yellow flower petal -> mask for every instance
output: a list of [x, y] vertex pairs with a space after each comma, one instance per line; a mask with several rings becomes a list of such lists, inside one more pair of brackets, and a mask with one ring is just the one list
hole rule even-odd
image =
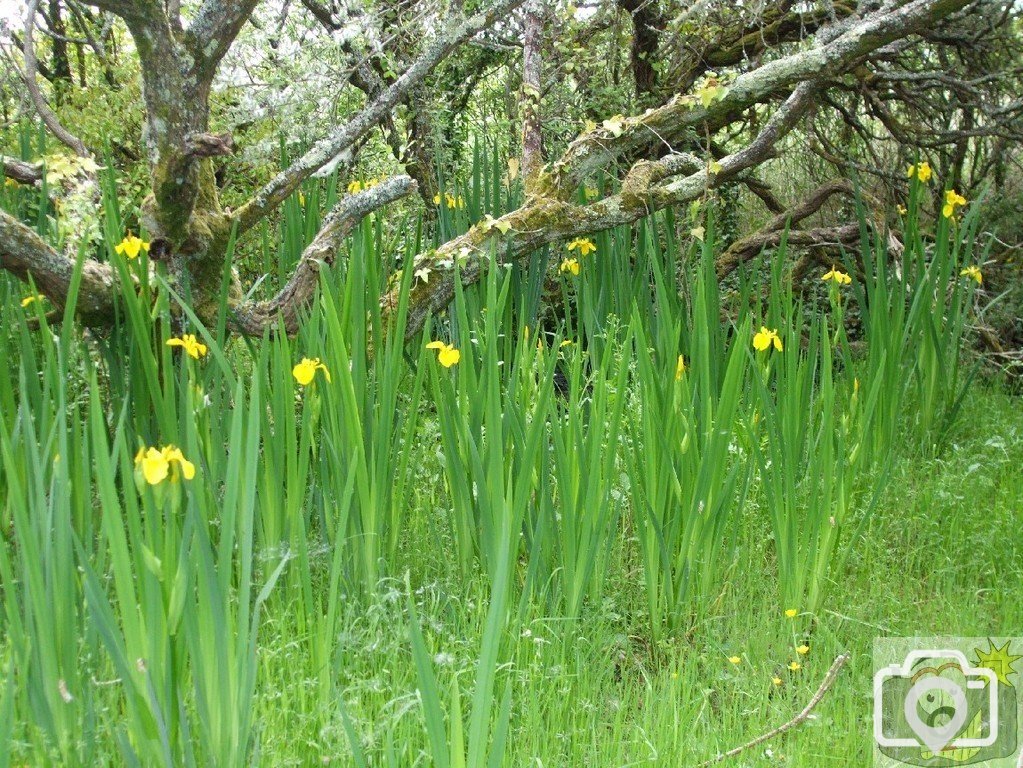
[[195, 474], [195, 468], [193, 463], [182, 457], [178, 460], [185, 480], [190, 480], [194, 478]]
[[442, 366], [449, 368], [460, 361], [460, 351], [449, 345], [439, 351], [438, 360]]
[[319, 361], [318, 359], [303, 358], [293, 369], [293, 376], [300, 385], [305, 386], [309, 385], [314, 379]]
[[169, 462], [164, 452], [156, 448], [149, 448], [142, 459], [141, 464], [143, 475], [147, 483], [154, 486], [159, 484], [168, 477], [169, 469]]
[[676, 366], [675, 379], [676, 381], [680, 380], [685, 372], [686, 368], [684, 358], [684, 356], [680, 354], [678, 357]]

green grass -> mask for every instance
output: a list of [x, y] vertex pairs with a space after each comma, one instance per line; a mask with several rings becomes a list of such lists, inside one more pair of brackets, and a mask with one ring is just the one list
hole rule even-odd
[[[368, 219], [353, 235], [335, 269], [324, 269], [319, 299], [296, 338], [241, 339], [199, 323], [159, 269], [147, 275], [145, 258], [117, 266], [143, 274], [142, 290], [122, 294], [117, 328], [84, 337], [70, 310], [47, 322], [42, 301], [20, 307], [26, 288], [0, 278], [0, 358], [11, 362], [0, 384], [0, 768], [15, 765], [335, 765], [494, 768], [516, 766], [695, 764], [780, 724], [802, 709], [838, 653], [852, 660], [814, 718], [780, 740], [737, 758], [740, 764], [866, 764], [870, 749], [871, 644], [878, 635], [1008, 635], [1021, 625], [1018, 513], [1023, 504], [1023, 412], [993, 381], [973, 386], [961, 348], [974, 288], [958, 271], [974, 260], [972, 211], [957, 229], [909, 230], [905, 269], [896, 275], [879, 260], [867, 232], [852, 287], [833, 286], [822, 303], [797, 293], [784, 273], [786, 249], [744, 271], [727, 310], [712, 268], [718, 246], [710, 217], [702, 249], [681, 250], [671, 212], [599, 236], [578, 277], [557, 274], [564, 318], [539, 322], [540, 267], [499, 267], [492, 253], [481, 284], [456, 292], [455, 302], [408, 345], [399, 341], [423, 227]], [[317, 196], [311, 188], [263, 241], [265, 271], [283, 275], [315, 230]], [[483, 169], [472, 185], [457, 186], [468, 206], [442, 212], [441, 229], [454, 233], [512, 198]], [[171, 445], [195, 465], [196, 476], [148, 484], [136, 459], [138, 449]], [[112, 177], [107, 180], [100, 254], [111, 259], [122, 230]], [[387, 331], [375, 297], [395, 282], [402, 287], [396, 324]], [[184, 331], [198, 334], [210, 353], [195, 361], [165, 343]], [[779, 330], [785, 350], [755, 351], [750, 342], [760, 326]], [[50, 234], [26, 190], [5, 202]], [[298, 385], [291, 368], [306, 356], [323, 361], [311, 384]], [[867, 348], [853, 350], [841, 320], [855, 308]], [[459, 347], [460, 362], [446, 368], [426, 342], [437, 339]], [[322, 199], [334, 199], [337, 181], [327, 181]]]
[[[721, 603], [687, 638], [649, 645], [642, 587], [628, 563], [614, 563], [603, 599], [566, 632], [564, 619], [529, 605], [497, 678], [512, 685], [512, 714], [505, 765], [566, 765], [691, 764], [744, 741], [794, 716], [810, 697], [836, 654], [849, 651], [853, 657], [815, 719], [768, 746], [791, 766], [864, 765], [870, 760], [871, 646], [874, 637], [943, 632], [968, 635], [1011, 634], [1023, 624], [1023, 560], [1018, 528], [1023, 501], [1023, 417], [1018, 400], [984, 387], [968, 397], [965, 416], [944, 459], [900, 462], [893, 470], [892, 488], [879, 503], [864, 540], [831, 592], [830, 608], [820, 614], [803, 671], [794, 675], [783, 669], [808, 626], [806, 617], [788, 620], [777, 597], [770, 528], [764, 509], [754, 502], [743, 512], [743, 560], [731, 563]], [[380, 748], [390, 738], [407, 747], [397, 764], [411, 764], [427, 743], [416, 696], [417, 676], [406, 624], [405, 586], [399, 579], [369, 604], [347, 602], [339, 623], [338, 693], [363, 738]], [[315, 697], [319, 671], [303, 647], [298, 603], [266, 612], [258, 657], [260, 674], [257, 714], [261, 724], [262, 765], [347, 764], [348, 747], [336, 704], [321, 710]], [[456, 677], [468, 701], [485, 624], [486, 585], [463, 582], [439, 547], [408, 552], [423, 572], [448, 573], [415, 589], [413, 595], [443, 693]], [[735, 764], [769, 765], [759, 749]], [[787, 680], [779, 690], [769, 680], [775, 673]], [[744, 658], [737, 668], [725, 659], [734, 653]], [[327, 568], [326, 553], [313, 564]]]
[[[874, 637], [944, 632], [963, 635], [1012, 634], [1023, 623], [1023, 560], [1018, 528], [1023, 499], [1023, 416], [1017, 400], [985, 387], [968, 397], [965, 417], [944, 460], [903, 461], [893, 468], [893, 487], [880, 501], [865, 538], [831, 592], [830, 608], [820, 614], [803, 670], [794, 675], [783, 668], [809, 625], [806, 617], [786, 619], [777, 597], [770, 528], [764, 509], [754, 502], [743, 512], [743, 560], [732, 563], [720, 604], [687, 638], [648, 644], [642, 590], [635, 571], [620, 562], [608, 576], [604, 598], [566, 633], [564, 621], [534, 606], [527, 608], [501, 676], [512, 684], [512, 715], [505, 765], [566, 765], [691, 764], [751, 738], [790, 718], [807, 702], [836, 654], [849, 651], [853, 658], [813, 720], [768, 746], [792, 766], [865, 765], [870, 760], [871, 648]], [[382, 745], [390, 732], [399, 743], [407, 735], [424, 748], [421, 717], [415, 704], [416, 674], [405, 624], [404, 588], [400, 582], [371, 606], [349, 605], [342, 620], [342, 696], [361, 733]], [[336, 711], [318, 712], [307, 703], [316, 673], [294, 642], [295, 617], [285, 612], [268, 618], [260, 655], [264, 671], [260, 712], [266, 734], [263, 759], [266, 765], [307, 764], [320, 756], [345, 765], [346, 743]], [[419, 588], [414, 595], [429, 650], [442, 659], [437, 665], [441, 691], [457, 676], [468, 697], [483, 631], [486, 587], [465, 583], [454, 574]], [[443, 553], [419, 551], [414, 555], [424, 569], [443, 572], [449, 565]], [[759, 749], [735, 764], [769, 765]], [[776, 673], [787, 681], [777, 690], [769, 680]], [[725, 659], [734, 653], [744, 659], [736, 668]]]

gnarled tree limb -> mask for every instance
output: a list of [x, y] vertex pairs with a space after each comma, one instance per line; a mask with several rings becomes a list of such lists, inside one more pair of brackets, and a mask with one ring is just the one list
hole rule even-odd
[[[756, 256], [765, 247], [777, 245], [786, 227], [793, 227], [818, 211], [828, 199], [837, 194], [852, 196], [857, 192], [852, 183], [844, 179], [837, 179], [820, 186], [795, 207], [777, 214], [756, 232], [733, 242], [716, 261], [716, 269], [719, 279], [729, 274], [745, 261]], [[836, 242], [849, 243], [851, 237], [859, 238], [859, 226], [855, 224], [842, 227], [827, 227], [810, 230], [789, 232], [789, 242], [794, 245], [820, 245]]]
[[29, 185], [37, 183], [42, 179], [43, 171], [43, 167], [41, 163], [31, 163], [23, 161], [7, 156], [0, 156], [0, 161], [3, 167], [3, 175], [7, 178], [12, 178], [20, 183]]
[[299, 262], [287, 283], [274, 298], [268, 301], [243, 305], [236, 308], [234, 322], [236, 329], [252, 335], [260, 335], [267, 329], [282, 330], [290, 334], [297, 332], [301, 312], [307, 306], [317, 287], [321, 266], [332, 264], [342, 241], [367, 214], [413, 192], [416, 186], [409, 176], [396, 176], [360, 193], [344, 197], [326, 217], [320, 230], [310, 245], [305, 249]]
[[663, 106], [626, 121], [623, 130], [618, 126], [599, 128], [582, 136], [572, 143], [562, 158], [551, 168], [552, 192], [566, 200], [587, 176], [628, 155], [643, 155], [679, 140], [687, 131], [714, 132], [735, 119], [745, 110], [768, 99], [774, 93], [806, 79], [833, 76], [850, 68], [861, 57], [893, 41], [930, 25], [967, 5], [970, 0], [914, 0], [895, 10], [887, 8], [843, 25], [842, 32], [829, 41], [771, 61], [736, 78], [724, 96], [705, 107], [692, 96], [677, 96]]
[[91, 154], [81, 140], [67, 129], [63, 125], [47, 103], [36, 80], [37, 66], [34, 44], [35, 19], [40, 0], [30, 0], [26, 12], [23, 43], [23, 51], [25, 71], [23, 78], [35, 109], [46, 126], [55, 137], [81, 157], [90, 157]]
[[[791, 129], [812, 103], [813, 85], [801, 84], [777, 111], [759, 136], [744, 149], [723, 158], [715, 174], [690, 155], [670, 155], [660, 160], [637, 163], [627, 177], [620, 193], [585, 206], [573, 204], [555, 197], [532, 196], [521, 209], [503, 216], [499, 223], [509, 225], [508, 235], [502, 235], [498, 227], [477, 226], [464, 235], [444, 245], [431, 256], [417, 261], [417, 265], [438, 273], [438, 278], [413, 285], [405, 338], [411, 338], [421, 329], [429, 315], [447, 306], [454, 297], [453, 271], [443, 265], [456, 261], [465, 263], [458, 273], [464, 285], [478, 280], [486, 263], [490, 247], [494, 247], [503, 261], [518, 259], [551, 242], [634, 222], [658, 209], [699, 199], [709, 187], [720, 185], [770, 156], [775, 142]], [[389, 294], [381, 301], [385, 313], [397, 305], [395, 295]]]
[[[59, 306], [66, 300], [77, 262], [52, 248], [31, 229], [0, 210], [0, 267], [24, 281], [32, 281], [38, 290]], [[113, 269], [108, 265], [89, 259], [83, 264], [76, 311], [85, 324], [108, 324], [112, 318], [116, 276]]]

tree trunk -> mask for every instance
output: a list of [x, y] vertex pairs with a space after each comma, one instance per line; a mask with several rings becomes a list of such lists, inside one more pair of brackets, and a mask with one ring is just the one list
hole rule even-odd
[[653, 64], [658, 60], [658, 52], [660, 32], [665, 23], [656, 3], [651, 0], [618, 0], [618, 5], [630, 14], [633, 26], [633, 36], [630, 54], [630, 59], [638, 102], [645, 107], [656, 100], [657, 90], [657, 72]]
[[48, 17], [50, 28], [53, 33], [51, 40], [52, 47], [51, 60], [52, 83], [54, 87], [55, 102], [58, 106], [62, 104], [72, 84], [72, 74], [68, 52], [66, 27], [63, 20], [60, 0], [50, 0]]
[[543, 165], [541, 124], [540, 117], [542, 51], [541, 50], [543, 23], [539, 0], [532, 0], [526, 6], [523, 57], [523, 76], [521, 93], [522, 113], [522, 174], [527, 195], [534, 189], [542, 172]]

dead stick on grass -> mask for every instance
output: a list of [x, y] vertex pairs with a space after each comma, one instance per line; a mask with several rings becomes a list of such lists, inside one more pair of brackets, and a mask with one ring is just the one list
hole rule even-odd
[[717, 756], [698, 765], [697, 768], [705, 768], [735, 756], [746, 750], [757, 746], [785, 732], [807, 720], [811, 714], [833, 685], [841, 670], [850, 658], [849, 654], [842, 654], [835, 659], [817, 691], [804, 709], [788, 722], [742, 745]]

